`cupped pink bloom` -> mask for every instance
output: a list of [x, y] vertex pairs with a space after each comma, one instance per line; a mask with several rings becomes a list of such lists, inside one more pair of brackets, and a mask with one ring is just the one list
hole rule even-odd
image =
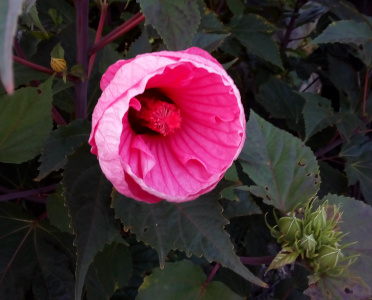
[[173, 202], [182, 202], [192, 200], [214, 188], [241, 151], [245, 138], [245, 117], [238, 90], [221, 65], [205, 51], [198, 48], [191, 48], [184, 51], [175, 52], [165, 51], [141, 55], [129, 60], [121, 60], [110, 66], [102, 78], [101, 83], [102, 94], [94, 110], [92, 118], [92, 130], [89, 141], [93, 154], [97, 155], [102, 171], [120, 193], [134, 199], [151, 203], [155, 203], [164, 199]]

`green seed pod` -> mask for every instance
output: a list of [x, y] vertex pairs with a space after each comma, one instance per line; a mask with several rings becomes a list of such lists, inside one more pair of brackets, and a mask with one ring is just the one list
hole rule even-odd
[[285, 240], [291, 242], [295, 242], [295, 240], [301, 238], [302, 235], [303, 221], [293, 216], [291, 217], [283, 217], [279, 219], [278, 223], [278, 227]]
[[316, 261], [319, 266], [319, 271], [321, 272], [325, 272], [325, 271], [334, 269], [337, 265], [340, 259], [344, 257], [340, 249], [326, 245], [324, 245], [319, 249], [318, 254], [318, 256], [316, 260]]

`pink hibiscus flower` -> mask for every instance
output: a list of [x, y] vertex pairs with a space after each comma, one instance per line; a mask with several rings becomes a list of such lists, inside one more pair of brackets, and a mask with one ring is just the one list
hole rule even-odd
[[102, 94], [94, 110], [92, 118], [92, 130], [89, 142], [92, 147], [92, 153], [97, 155], [102, 171], [119, 193], [137, 200], [153, 203], [163, 200], [181, 202], [192, 200], [214, 188], [239, 154], [243, 146], [245, 138], [245, 117], [238, 90], [221, 65], [205, 51], [198, 48], [191, 48], [184, 51], [175, 52], [165, 51], [141, 55], [129, 60], [121, 60], [110, 66], [102, 78], [101, 83]]

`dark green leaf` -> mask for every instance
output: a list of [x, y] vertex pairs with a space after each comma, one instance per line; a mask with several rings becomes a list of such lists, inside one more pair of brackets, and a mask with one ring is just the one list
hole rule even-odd
[[264, 202], [275, 207], [285, 213], [294, 209], [295, 207], [303, 205], [315, 196], [319, 189], [320, 181], [318, 164], [311, 150], [307, 147], [297, 138], [286, 132], [275, 127], [251, 111], [250, 118], [246, 127], [247, 136], [245, 144], [239, 157], [243, 166], [243, 170], [257, 184], [248, 188], [254, 194], [263, 198]]
[[140, 54], [147, 53], [151, 52], [151, 46], [146, 28], [145, 28], [139, 38], [131, 44], [131, 46], [126, 55], [126, 59], [134, 58], [136, 55]]
[[166, 263], [164, 269], [155, 269], [152, 275], [146, 277], [144, 282], [140, 288], [138, 296], [135, 298], [138, 300], [153, 300], [155, 295], [161, 295], [161, 300], [172, 300], [176, 299], [191, 300], [212, 300], [219, 299], [240, 300], [244, 299], [230, 290], [230, 289], [220, 282], [212, 281], [205, 285], [206, 278], [207, 278], [202, 269], [188, 261], [184, 260], [179, 262], [171, 263]]
[[245, 9], [245, 5], [242, 0], [228, 0], [226, 1], [227, 5], [232, 13], [236, 16], [241, 15], [243, 14]]
[[371, 299], [369, 289], [363, 282], [360, 278], [350, 275], [351, 276], [338, 278], [336, 277], [324, 276], [318, 281], [316, 285], [311, 285], [308, 289], [304, 291], [304, 294], [310, 297], [311, 300], [325, 299], [330, 300], [366, 300]]
[[324, 129], [335, 124], [336, 120], [330, 100], [320, 96], [316, 94], [308, 93], [303, 93], [299, 94], [306, 100], [303, 111], [305, 126], [305, 133], [306, 131], [305, 141], [307, 141], [310, 137]]
[[246, 191], [234, 187], [234, 194], [237, 199], [236, 201], [222, 200], [221, 203], [224, 209], [223, 214], [226, 218], [231, 219], [229, 218], [257, 214], [262, 214], [262, 212], [258, 205], [254, 201], [251, 194]]
[[269, 23], [264, 19], [257, 15], [249, 14], [243, 16], [233, 17], [229, 25], [231, 29], [232, 36], [236, 38], [247, 48], [249, 52], [281, 68], [283, 68], [281, 60], [279, 53], [279, 48], [277, 44], [272, 40], [271, 35], [273, 32], [275, 27]]
[[53, 76], [37, 88], [28, 87], [19, 89], [12, 95], [6, 95], [0, 98], [0, 161], [10, 163], [20, 163], [31, 159], [40, 153], [41, 147], [47, 135], [52, 128], [51, 106], [52, 100], [52, 88]]
[[0, 298], [4, 300], [25, 299], [26, 292], [31, 286], [36, 299], [54, 299], [58, 300], [69, 299], [73, 299], [74, 277], [71, 271], [75, 264], [74, 250], [72, 249], [72, 237], [67, 234], [62, 234], [49, 225], [48, 222], [35, 220], [23, 212], [21, 208], [13, 204], [7, 203], [0, 203], [0, 212]]
[[265, 107], [266, 110], [270, 113], [272, 117], [276, 118], [287, 119], [291, 128], [295, 130], [299, 130], [299, 125], [302, 121], [302, 111], [304, 107], [305, 101], [300, 95], [293, 91], [293, 90], [289, 85], [278, 79], [273, 76], [271, 76], [269, 80], [265, 83], [261, 85], [259, 92], [256, 96], [256, 100]]
[[198, 47], [203, 49], [210, 53], [217, 49], [229, 35], [229, 34], [206, 33], [201, 33], [199, 32], [195, 34], [195, 35], [192, 42], [192, 46]]
[[0, 50], [0, 77], [3, 84], [5, 88], [8, 93], [13, 93], [14, 89], [13, 66], [12, 54], [13, 39], [15, 35], [17, 26], [18, 17], [22, 11], [22, 5], [25, 0], [5, 0], [0, 2], [0, 39], [1, 43]]
[[337, 43], [335, 42], [344, 43], [350, 43], [358, 45], [361, 45], [372, 39], [372, 31], [370, 27], [365, 23], [358, 23], [352, 20], [343, 20], [334, 22], [327, 27], [320, 35], [313, 40], [313, 43]]
[[193, 36], [196, 32], [200, 22], [200, 15], [197, 3], [197, 0], [139, 0], [142, 12], [143, 12], [146, 18], [146, 23], [154, 26], [163, 39], [169, 50], [182, 50], [191, 46]]
[[69, 211], [72, 218], [72, 226], [76, 237], [74, 242], [77, 247], [76, 281], [75, 294], [76, 299], [80, 299], [86, 274], [90, 264], [99, 250], [103, 249], [106, 243], [110, 243], [113, 239], [117, 231], [114, 221], [114, 215], [113, 211], [110, 207], [110, 194], [112, 189], [112, 185], [105, 177], [101, 171], [96, 157], [89, 152], [89, 147], [84, 144], [77, 152], [69, 157], [64, 171], [62, 183], [64, 187], [64, 194]]
[[67, 233], [73, 234], [73, 230], [70, 226], [71, 222], [71, 217], [69, 216], [68, 209], [65, 205], [65, 199], [62, 195], [62, 187], [60, 184], [57, 188], [55, 193], [49, 194], [46, 200], [46, 207], [48, 215], [48, 218], [51, 224], [55, 226], [59, 229], [64, 232], [69, 232]]
[[116, 216], [121, 219], [124, 225], [124, 229], [136, 234], [137, 239], [141, 240], [150, 245], [158, 251], [161, 266], [163, 266], [166, 256], [171, 249], [178, 249], [184, 251], [188, 257], [192, 254], [199, 256], [203, 255], [210, 261], [216, 261], [236, 272], [246, 279], [258, 285], [265, 285], [246, 268], [241, 263], [239, 259], [234, 252], [228, 235], [223, 228], [228, 222], [221, 214], [222, 209], [217, 200], [219, 197], [217, 190], [200, 197], [196, 200], [182, 203], [172, 203], [164, 201], [156, 204], [149, 204], [133, 200], [115, 192], [113, 199], [113, 207], [115, 208]]
[[328, 163], [323, 161], [319, 161], [320, 173], [322, 180], [320, 187], [320, 189], [317, 194], [318, 197], [322, 197], [325, 195], [330, 193], [335, 194], [347, 194], [348, 190], [348, 182], [345, 174], [329, 165]]
[[223, 23], [219, 20], [217, 14], [214, 12], [208, 9], [205, 4], [204, 1], [198, 1], [199, 11], [201, 16], [201, 20], [199, 28], [199, 31], [207, 33], [228, 33], [227, 29]]
[[361, 135], [357, 135], [352, 137], [350, 143], [344, 144], [339, 155], [346, 159], [345, 171], [347, 175], [349, 184], [350, 186], [359, 182], [362, 193], [366, 202], [372, 205], [372, 192], [371, 188], [372, 180], [372, 143], [368, 137]]
[[109, 299], [117, 289], [124, 287], [127, 283], [132, 273], [132, 261], [131, 254], [128, 247], [116, 241], [105, 246], [102, 252], [98, 252], [88, 271], [86, 281], [87, 295], [89, 300]]
[[40, 180], [44, 178], [50, 173], [64, 167], [67, 161], [67, 156], [73, 153], [75, 148], [79, 147], [82, 143], [87, 141], [91, 130], [91, 126], [90, 122], [84, 119], [76, 120], [65, 126], [60, 126], [55, 130], [51, 132], [47, 139], [43, 148], [42, 154], [39, 160], [40, 161], [39, 174], [36, 180]]

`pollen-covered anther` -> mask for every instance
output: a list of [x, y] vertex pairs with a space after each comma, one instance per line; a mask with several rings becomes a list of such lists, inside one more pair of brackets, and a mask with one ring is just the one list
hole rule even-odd
[[173, 133], [176, 129], [180, 128], [182, 119], [181, 116], [180, 109], [174, 104], [151, 98], [141, 102], [141, 111], [137, 112], [136, 117], [140, 119], [142, 124], [147, 127], [154, 131], [166, 136], [171, 133]]

